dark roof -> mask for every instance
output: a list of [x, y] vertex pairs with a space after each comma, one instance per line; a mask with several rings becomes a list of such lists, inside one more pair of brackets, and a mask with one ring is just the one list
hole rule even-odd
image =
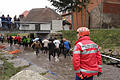
[[49, 22], [53, 20], [62, 19], [62, 17], [57, 13], [53, 10], [49, 8], [37, 8], [30, 10], [29, 14], [26, 16], [27, 17], [23, 19], [23, 21], [27, 21], [36, 22]]
[[65, 16], [73, 14], [71, 13], [62, 13], [63, 14], [60, 16]]

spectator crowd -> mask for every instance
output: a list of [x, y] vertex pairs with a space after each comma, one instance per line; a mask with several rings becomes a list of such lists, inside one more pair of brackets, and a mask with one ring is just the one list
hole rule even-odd
[[9, 13], [6, 18], [3, 14], [0, 18], [1, 20], [1, 28], [4, 29], [10, 29], [8, 30], [15, 29], [19, 29], [20, 25], [20, 18], [19, 17], [17, 18], [16, 14], [13, 19], [12, 21], [12, 19], [9, 15]]

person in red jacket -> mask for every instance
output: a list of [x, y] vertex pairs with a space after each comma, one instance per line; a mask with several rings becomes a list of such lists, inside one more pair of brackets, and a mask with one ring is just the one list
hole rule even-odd
[[76, 41], [73, 53], [73, 67], [75, 71], [76, 75], [76, 80], [93, 80], [93, 76], [96, 75], [100, 76], [98, 75], [102, 74], [102, 60], [101, 55], [99, 50], [99, 46], [94, 42], [90, 40], [89, 33], [89, 29], [85, 27], [81, 27], [77, 29], [77, 38], [78, 40]]

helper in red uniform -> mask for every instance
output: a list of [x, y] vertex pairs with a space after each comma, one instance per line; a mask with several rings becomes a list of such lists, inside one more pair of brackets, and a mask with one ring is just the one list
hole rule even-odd
[[93, 80], [93, 76], [96, 75], [100, 76], [99, 75], [101, 74], [102, 70], [102, 62], [101, 55], [99, 50], [99, 46], [97, 44], [90, 40], [89, 33], [89, 29], [85, 27], [81, 27], [77, 29], [77, 38], [78, 40], [76, 41], [73, 53], [73, 67], [75, 71], [76, 75], [76, 80]]

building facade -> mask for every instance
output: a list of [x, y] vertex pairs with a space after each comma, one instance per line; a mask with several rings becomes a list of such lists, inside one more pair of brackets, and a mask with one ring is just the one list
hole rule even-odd
[[42, 32], [40, 33], [46, 33], [44, 32], [48, 33], [57, 31], [62, 30], [62, 17], [57, 13], [53, 10], [49, 8], [37, 8], [30, 10], [30, 11], [26, 17], [22, 19], [21, 24], [19, 29], [22, 30], [37, 31], [41, 32], [40, 31]]
[[104, 23], [103, 27], [107, 27], [106, 26], [109, 28], [114, 27], [112, 28], [116, 28], [120, 27], [120, 0], [104, 0], [103, 7], [103, 25]]
[[[120, 25], [120, 0], [90, 0], [90, 2], [85, 6], [87, 6], [86, 10], [84, 7], [83, 10], [83, 11], [76, 14], [76, 12], [70, 13], [72, 14], [67, 13], [66, 17], [64, 14], [63, 16], [65, 19], [69, 21], [72, 25], [74, 30], [75, 30], [79, 27], [86, 26], [84, 27], [93, 28], [104, 28], [115, 27], [119, 27]], [[70, 17], [71, 16], [73, 17]], [[72, 19], [69, 19], [70, 18]]]

